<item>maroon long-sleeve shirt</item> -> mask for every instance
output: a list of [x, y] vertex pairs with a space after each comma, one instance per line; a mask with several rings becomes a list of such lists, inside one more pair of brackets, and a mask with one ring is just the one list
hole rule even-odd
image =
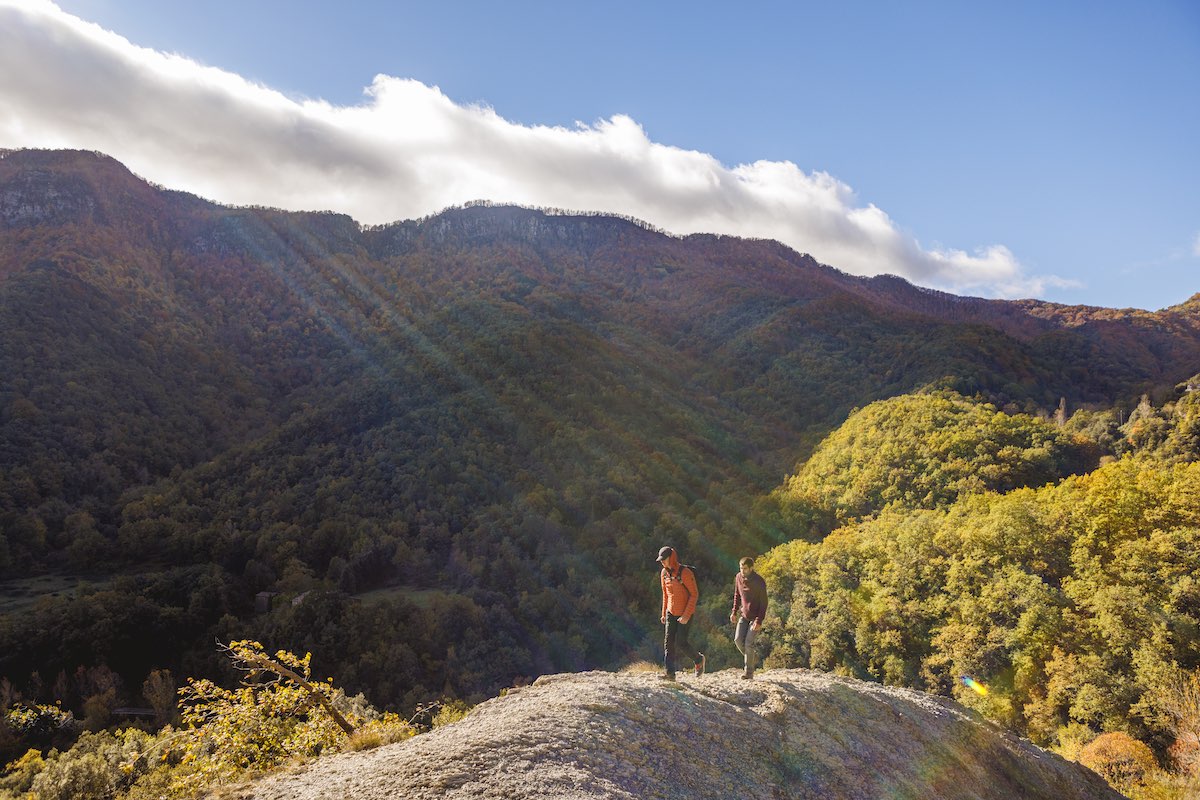
[[735, 586], [733, 598], [733, 608], [731, 613], [736, 614], [740, 611], [741, 615], [751, 622], [762, 623], [767, 609], [768, 599], [765, 581], [758, 573], [752, 572], [747, 576], [743, 576], [740, 570], [735, 577]]

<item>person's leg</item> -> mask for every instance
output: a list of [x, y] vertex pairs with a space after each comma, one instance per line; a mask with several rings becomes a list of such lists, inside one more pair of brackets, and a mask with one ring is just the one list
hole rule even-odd
[[679, 623], [679, 631], [676, 641], [676, 652], [683, 657], [691, 659], [695, 665], [699, 666], [702, 662], [703, 656], [690, 642], [688, 638], [690, 624]]
[[675, 659], [679, 626], [678, 617], [668, 614], [665, 627], [664, 646], [664, 655], [665, 669], [667, 676], [673, 676], [675, 672]]
[[741, 617], [737, 623], [734, 642], [739, 652], [744, 655], [746, 654], [745, 642], [747, 634], [749, 630], [749, 622], [745, 617]]
[[749, 677], [753, 675], [756, 667], [756, 656], [754, 647], [758, 631], [751, 627], [748, 620], [742, 620], [746, 623], [747, 629], [744, 644], [745, 668], [745, 674]]

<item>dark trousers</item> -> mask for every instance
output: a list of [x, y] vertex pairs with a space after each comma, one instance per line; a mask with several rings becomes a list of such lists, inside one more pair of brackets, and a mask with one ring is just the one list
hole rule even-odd
[[668, 613], [665, 628], [665, 639], [664, 644], [666, 673], [675, 673], [676, 654], [688, 658], [695, 664], [700, 663], [700, 654], [690, 643], [688, 639], [689, 626], [680, 622], [680, 617]]

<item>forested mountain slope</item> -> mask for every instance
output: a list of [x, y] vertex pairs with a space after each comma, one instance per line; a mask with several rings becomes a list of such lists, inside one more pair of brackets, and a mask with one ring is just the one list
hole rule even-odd
[[[0, 672], [19, 684], [105, 663], [134, 687], [152, 667], [212, 673], [211, 638], [249, 635], [324, 658], [349, 688], [398, 708], [444, 693], [477, 697], [524, 676], [606, 664], [652, 646], [657, 607], [653, 553], [665, 541], [678, 545], [718, 591], [736, 558], [798, 536], [764, 498], [853, 407], [932, 385], [982, 395], [1002, 408], [1051, 411], [1060, 403], [1133, 406], [1140, 394], [1167, 392], [1200, 364], [1200, 310], [1195, 302], [1154, 313], [959, 298], [914, 287], [898, 279], [851, 277], [773, 242], [707, 236], [671, 237], [629, 220], [480, 205], [368, 230], [339, 214], [228, 208], [149, 185], [103, 155], [21, 150], [0, 157], [0, 572], [84, 576], [91, 582], [0, 617]], [[279, 593], [272, 611], [255, 614], [258, 592]], [[9, 598], [28, 589], [10, 580]]]

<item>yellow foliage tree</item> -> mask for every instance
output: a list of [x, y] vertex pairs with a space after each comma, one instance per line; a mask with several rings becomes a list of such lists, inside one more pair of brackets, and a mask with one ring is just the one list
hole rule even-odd
[[1196, 777], [1200, 777], [1200, 672], [1191, 672], [1181, 677], [1165, 694], [1163, 706], [1171, 721], [1171, 728], [1177, 739], [1171, 749], [1171, 754], [1181, 770]]
[[178, 764], [175, 780], [180, 791], [194, 789], [196, 783], [219, 783], [247, 771], [267, 771], [291, 759], [311, 757], [328, 750], [340, 749], [356, 728], [333, 706], [337, 691], [330, 680], [312, 680], [310, 667], [311, 653], [301, 657], [282, 650], [270, 657], [259, 642], [243, 640], [222, 647], [237, 668], [247, 674], [239, 687], [228, 690], [207, 679], [191, 680], [180, 690], [182, 730], [171, 740], [163, 759]]

